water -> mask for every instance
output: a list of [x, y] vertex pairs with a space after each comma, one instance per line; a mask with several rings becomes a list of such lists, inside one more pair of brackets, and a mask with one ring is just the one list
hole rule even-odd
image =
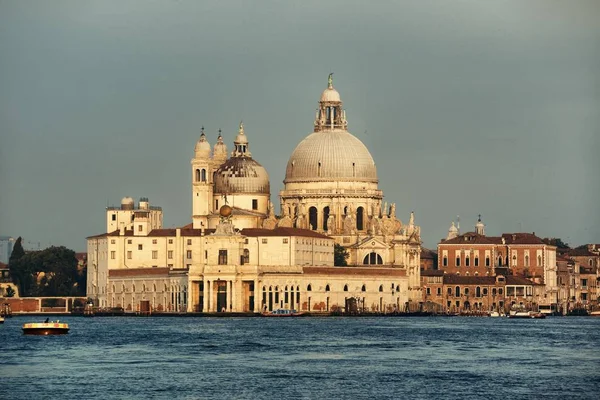
[[45, 337], [23, 336], [20, 328], [23, 323], [43, 318], [15, 317], [0, 325], [0, 399], [116, 399], [275, 398], [350, 399], [373, 398], [433, 398], [437, 399], [476, 398], [598, 398], [600, 378], [600, 319], [580, 317], [548, 318], [544, 320], [518, 320], [499, 318], [187, 318], [66, 317], [71, 329], [70, 335]]

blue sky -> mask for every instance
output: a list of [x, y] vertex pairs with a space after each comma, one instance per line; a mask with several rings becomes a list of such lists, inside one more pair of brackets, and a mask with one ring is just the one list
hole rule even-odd
[[85, 237], [105, 231], [105, 206], [118, 204], [123, 196], [145, 197], [165, 210], [165, 227], [184, 225], [191, 220], [190, 160], [202, 125], [213, 145], [220, 128], [230, 149], [239, 123], [243, 119], [254, 158], [266, 167], [271, 176], [272, 200], [277, 204], [288, 157], [299, 142], [311, 132], [315, 107], [331, 71], [346, 108], [350, 131], [366, 144], [375, 160], [385, 201], [397, 204], [397, 214], [405, 223], [413, 210], [426, 247], [432, 248], [446, 233], [451, 221], [460, 215], [462, 231], [472, 228], [481, 212], [488, 235], [519, 231], [559, 237], [573, 245], [600, 241], [599, 197], [600, 193], [600, 2], [594, 1], [328, 1], [279, 2], [119, 1], [3, 1], [0, 5], [0, 235], [23, 236], [31, 246], [63, 245], [81, 251], [85, 249]]

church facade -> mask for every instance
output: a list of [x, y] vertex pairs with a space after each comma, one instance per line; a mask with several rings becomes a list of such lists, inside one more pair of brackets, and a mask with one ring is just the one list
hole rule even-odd
[[[328, 86], [321, 95], [312, 132], [294, 150], [287, 164], [284, 188], [279, 194], [280, 216], [271, 201], [269, 174], [253, 157], [244, 127], [241, 123], [229, 157], [221, 132], [212, 149], [203, 128], [191, 161], [192, 210], [191, 223], [179, 228], [163, 229], [162, 224], [162, 208], [151, 206], [144, 197], [137, 207], [131, 198], [124, 198], [119, 208], [107, 208], [106, 233], [88, 237], [88, 295], [101, 307], [122, 307], [128, 311], [138, 311], [142, 308], [178, 312], [263, 312], [281, 308], [315, 312], [342, 309], [352, 306], [379, 312], [401, 310], [420, 301], [420, 229], [415, 223], [413, 213], [405, 225], [396, 217], [396, 205], [384, 203], [373, 158], [363, 143], [349, 132], [339, 93], [335, 90], [330, 76]], [[334, 245], [342, 245], [348, 253], [347, 266], [334, 266]]]

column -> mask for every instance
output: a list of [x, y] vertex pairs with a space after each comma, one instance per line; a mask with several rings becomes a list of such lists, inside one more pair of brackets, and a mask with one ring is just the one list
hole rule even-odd
[[207, 290], [208, 284], [206, 279], [203, 279], [203, 294], [202, 292], [203, 298], [203, 306], [201, 311], [203, 312], [207, 312], [208, 298], [207, 294]]
[[207, 281], [208, 292], [207, 305], [207, 312], [211, 312], [213, 311], [212, 302], [212, 281]]
[[237, 303], [236, 305], [237, 297], [237, 282], [235, 278], [232, 281], [232, 298], [231, 307], [230, 311], [235, 312], [237, 311]]
[[256, 278], [254, 281], [254, 312], [260, 312], [260, 308], [262, 299], [262, 295], [260, 289], [259, 291], [259, 286], [258, 281]]

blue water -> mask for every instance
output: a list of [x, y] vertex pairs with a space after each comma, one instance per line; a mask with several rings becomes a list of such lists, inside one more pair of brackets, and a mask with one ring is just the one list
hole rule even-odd
[[559, 317], [542, 320], [516, 320], [503, 318], [443, 317], [402, 318], [186, 318], [69, 317], [62, 319], [72, 327], [70, 335], [42, 337], [21, 335], [21, 324], [42, 318], [15, 317], [0, 326], [0, 399], [151, 399], [241, 398], [254, 399], [274, 398], [349, 399], [376, 398], [429, 398], [436, 399], [479, 398], [515, 399], [524, 398], [600, 398], [600, 319], [580, 317]]

